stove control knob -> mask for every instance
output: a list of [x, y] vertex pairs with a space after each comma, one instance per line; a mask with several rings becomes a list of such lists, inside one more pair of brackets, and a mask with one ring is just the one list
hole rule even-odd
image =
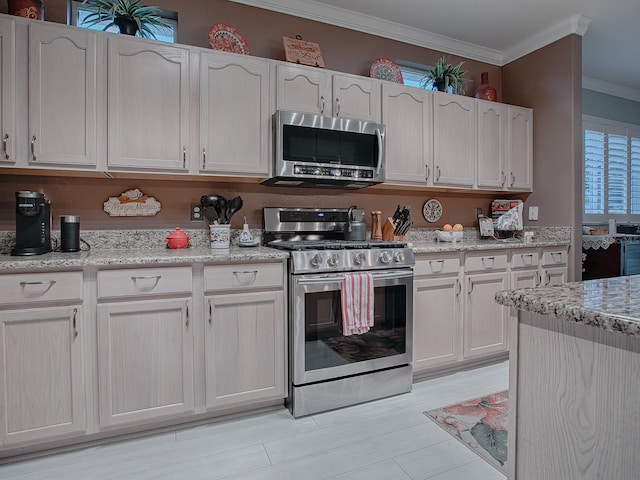
[[356, 253], [353, 258], [353, 260], [354, 264], [360, 266], [364, 265], [366, 258], [365, 254], [361, 252], [360, 253]]
[[395, 253], [394, 258], [395, 262], [402, 263], [405, 261], [405, 256], [404, 252], [400, 251], [399, 251]]
[[322, 265], [322, 261], [323, 259], [321, 254], [315, 254], [310, 260], [310, 262], [311, 266], [317, 268], [321, 266]]
[[338, 254], [332, 254], [328, 260], [327, 264], [331, 267], [337, 267], [340, 263], [340, 255]]
[[392, 258], [391, 253], [388, 251], [382, 251], [379, 257], [380, 262], [384, 264], [389, 264]]

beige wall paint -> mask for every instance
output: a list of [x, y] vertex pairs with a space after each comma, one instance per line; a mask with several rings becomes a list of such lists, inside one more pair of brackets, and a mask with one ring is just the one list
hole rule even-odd
[[581, 279], [581, 251], [579, 229], [581, 214], [582, 177], [581, 108], [581, 36], [571, 35], [536, 51], [503, 67], [503, 98], [506, 103], [530, 106], [534, 111], [534, 190], [525, 203], [525, 211], [531, 206], [539, 206], [539, 220], [535, 222], [525, 221], [525, 225], [564, 226], [573, 226], [576, 233], [572, 250], [573, 260], [570, 270], [571, 279]]

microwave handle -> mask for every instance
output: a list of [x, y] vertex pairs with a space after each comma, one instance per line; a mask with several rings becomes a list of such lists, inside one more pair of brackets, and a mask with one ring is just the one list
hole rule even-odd
[[379, 175], [382, 167], [382, 163], [383, 147], [382, 137], [379, 129], [375, 129], [375, 133], [377, 138], [378, 144], [378, 161], [376, 171], [376, 175]]

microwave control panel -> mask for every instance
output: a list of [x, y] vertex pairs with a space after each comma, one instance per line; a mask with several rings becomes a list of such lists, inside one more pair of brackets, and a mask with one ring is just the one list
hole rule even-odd
[[309, 175], [325, 177], [357, 178], [373, 178], [373, 170], [367, 169], [354, 169], [330, 167], [324, 167], [305, 165], [294, 165], [294, 173], [300, 175]]

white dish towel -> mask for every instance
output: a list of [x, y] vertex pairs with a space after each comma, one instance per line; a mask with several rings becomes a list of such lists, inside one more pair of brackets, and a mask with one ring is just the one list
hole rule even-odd
[[343, 335], [347, 336], [355, 334], [359, 334], [366, 333], [374, 324], [374, 295], [373, 278], [370, 273], [355, 273], [353, 274], [347, 274], [340, 286], [341, 292], [341, 304], [343, 331]]

